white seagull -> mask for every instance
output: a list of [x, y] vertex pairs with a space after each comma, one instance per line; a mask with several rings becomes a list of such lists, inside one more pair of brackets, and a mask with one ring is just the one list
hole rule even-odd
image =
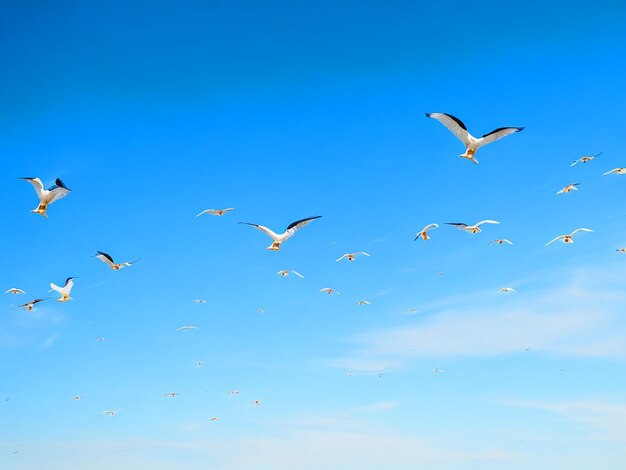
[[336, 260], [336, 262], [340, 261], [345, 258], [349, 261], [354, 261], [358, 255], [369, 256], [367, 257], [371, 256], [367, 253], [362, 251], [360, 252], [346, 253]]
[[43, 184], [39, 178], [22, 177], [24, 178], [18, 178], [30, 182], [34, 187], [40, 202], [37, 208], [29, 212], [36, 213], [48, 218], [46, 211], [48, 205], [68, 195], [72, 191], [68, 188], [67, 188], [61, 180], [57, 178], [54, 185], [47, 189], [44, 189]]
[[514, 288], [508, 287], [506, 287], [499, 290], [499, 293], [517, 293], [517, 292]]
[[35, 300], [26, 303], [22, 305], [15, 307], [16, 309], [23, 308], [29, 311], [32, 311], [34, 308], [35, 304], [47, 299], [33, 299]]
[[9, 288], [4, 294], [10, 293], [15, 294], [25, 294], [26, 292], [21, 289], [17, 288]]
[[418, 238], [420, 238], [424, 240], [429, 240], [430, 238], [428, 235], [427, 231], [431, 229], [434, 229], [439, 228], [439, 225], [435, 223], [431, 223], [424, 227], [421, 231], [417, 233], [414, 239], [415, 242]]
[[268, 247], [265, 249], [276, 251], [280, 250], [280, 245], [290, 238], [299, 230], [308, 224], [313, 220], [322, 217], [320, 216], [315, 216], [298, 220], [290, 224], [282, 234], [277, 234], [270, 229], [264, 226], [256, 224], [244, 222], [238, 222], [241, 224], [249, 225], [257, 228], [270, 237], [274, 242]]
[[466, 148], [466, 152], [458, 156], [467, 159], [478, 165], [478, 162], [474, 156], [478, 148], [493, 142], [513, 133], [519, 132], [525, 129], [524, 127], [504, 127], [498, 128], [479, 138], [476, 138], [469, 134], [465, 125], [461, 120], [449, 114], [441, 113], [425, 113], [427, 117], [436, 119], [452, 132], [458, 139], [462, 141]]
[[505, 243], [510, 245], [514, 245], [513, 244], [510, 240], [506, 239], [496, 239], [489, 243], [490, 246], [496, 244], [501, 245]]
[[216, 216], [221, 216], [225, 213], [232, 211], [235, 208], [228, 208], [224, 209], [210, 209], [204, 210], [200, 213], [195, 216], [198, 217], [204, 214], [208, 214]]
[[330, 294], [335, 293], [338, 295], [339, 295], [339, 292], [331, 288], [325, 287], [327, 288], [324, 288], [320, 289], [320, 292], [325, 292], [330, 295]]
[[202, 299], [196, 299], [192, 301], [195, 303], [206, 304], [207, 302], [206, 300]]
[[56, 300], [59, 302], [65, 302], [69, 300], [74, 300], [70, 297], [70, 293], [72, 289], [74, 284], [73, 277], [68, 277], [63, 287], [60, 287], [53, 283], [50, 284], [51, 289], [59, 293], [62, 296]]
[[616, 251], [623, 254], [626, 254], [626, 247], [621, 247], [623, 248], [618, 248]]
[[602, 152], [592, 156], [590, 155], [586, 155], [574, 161], [570, 166], [574, 166], [579, 163], [583, 163], [583, 164], [587, 163], [591, 161], [602, 154]]
[[228, 395], [238, 395], [241, 393], [237, 390], [229, 390], [229, 391], [225, 393]]
[[552, 243], [558, 240], [562, 240], [565, 243], [574, 243], [573, 237], [577, 232], [582, 231], [589, 232], [593, 232], [593, 230], [585, 228], [580, 228], [573, 231], [573, 232], [569, 234], [563, 235], [557, 237], [545, 244], [545, 246], [547, 246]]
[[366, 300], [360, 300], [355, 303], [355, 305], [360, 306], [366, 305], [370, 305], [372, 303]]
[[117, 415], [120, 412], [116, 410], [104, 410], [106, 411], [102, 411], [101, 413], [106, 415], [113, 416]]
[[465, 231], [469, 233], [474, 234], [481, 232], [480, 225], [487, 224], [499, 224], [500, 222], [493, 220], [484, 220], [472, 225], [468, 225], [464, 223], [446, 223], [447, 225], [451, 225], [460, 230]]
[[119, 270], [125, 267], [129, 267], [142, 259], [140, 258], [134, 261], [130, 262], [115, 263], [110, 255], [101, 251], [97, 251], [95, 257], [105, 263], [114, 270]]
[[[276, 274], [282, 276], [280, 277], [284, 277], [288, 276], [290, 271], [288, 270], [281, 270], [276, 273]], [[304, 278], [304, 276], [298, 272], [294, 270], [291, 270], [292, 273], [301, 278]]]
[[183, 331], [196, 330], [199, 328], [196, 326], [185, 325], [175, 329], [177, 330], [175, 331]]
[[180, 394], [176, 392], [170, 392], [172, 393], [168, 393], [164, 394], [165, 397], [169, 397], [174, 398], [178, 396], [180, 396]]
[[574, 183], [566, 186], [557, 192], [556, 195], [558, 195], [566, 193], [570, 193], [570, 192], [578, 190], [577, 186], [581, 183]]
[[619, 175], [623, 175], [626, 174], [626, 167], [617, 167], [619, 168], [615, 168], [607, 172], [603, 173], [603, 175], [607, 175], [613, 173], [615, 173]]

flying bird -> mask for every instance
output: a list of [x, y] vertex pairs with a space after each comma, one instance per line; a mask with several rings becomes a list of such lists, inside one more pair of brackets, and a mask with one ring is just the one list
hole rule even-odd
[[489, 243], [490, 246], [496, 244], [501, 245], [505, 243], [510, 245], [514, 245], [513, 244], [510, 240], [506, 239], [496, 239]]
[[[288, 276], [290, 271], [288, 270], [281, 270], [276, 273], [276, 274], [282, 276], [280, 277], [284, 277]], [[292, 273], [301, 278], [304, 278], [304, 276], [298, 272], [294, 270], [291, 270]]]
[[336, 262], [340, 261], [345, 258], [349, 261], [354, 261], [357, 257], [358, 255], [369, 256], [367, 257], [371, 256], [367, 253], [362, 251], [360, 252], [346, 253], [336, 260]]
[[116, 410], [106, 410], [101, 412], [103, 414], [113, 416], [117, 415], [120, 412]]
[[416, 312], [417, 312], [417, 308], [409, 308], [408, 310], [408, 314], [412, 314]]
[[557, 237], [545, 244], [545, 246], [547, 246], [552, 243], [558, 240], [562, 240], [565, 243], [574, 243], [573, 237], [577, 232], [582, 231], [588, 232], [592, 232], [594, 231], [586, 228], [580, 228], [573, 231], [573, 232], [569, 234], [563, 235]]
[[218, 421], [221, 419], [218, 417], [213, 417], [209, 420], [212, 421]]
[[80, 395], [77, 395], [73, 397], [73, 400], [75, 401], [79, 401], [84, 397]]
[[232, 211], [235, 208], [228, 208], [224, 209], [207, 209], [196, 215], [196, 217], [198, 217], [204, 214], [207, 214], [217, 216], [221, 216], [225, 213]]
[[134, 261], [130, 262], [115, 263], [110, 255], [101, 251], [97, 251], [95, 257], [105, 263], [114, 270], [119, 270], [125, 267], [129, 267], [142, 259], [140, 258]]
[[249, 225], [257, 228], [274, 240], [273, 243], [265, 249], [276, 251], [280, 250], [280, 245], [294, 235], [299, 230], [308, 224], [313, 220], [320, 218], [322, 216], [315, 216], [298, 220], [290, 224], [282, 234], [277, 234], [270, 229], [264, 226], [246, 222], [238, 222], [241, 224]]
[[16, 309], [23, 308], [29, 311], [32, 311], [34, 308], [35, 304], [47, 299], [39, 299], [39, 298], [32, 301], [26, 303], [22, 305], [15, 307]]
[[227, 392], [227, 395], [238, 395], [241, 393], [237, 390], [231, 390]]
[[30, 182], [34, 187], [37, 195], [39, 199], [39, 203], [38, 207], [30, 212], [39, 214], [45, 217], [48, 217], [46, 213], [47, 207], [54, 202], [68, 195], [72, 191], [68, 188], [67, 188], [61, 180], [57, 178], [54, 185], [47, 189], [44, 189], [43, 184], [39, 178], [24, 177], [19, 179]]
[[504, 127], [498, 128], [479, 138], [476, 138], [469, 134], [465, 125], [461, 120], [449, 114], [441, 113], [425, 113], [427, 117], [436, 119], [452, 132], [466, 147], [465, 153], [458, 156], [467, 159], [476, 164], [480, 163], [473, 157], [478, 148], [500, 139], [513, 133], [519, 132], [525, 129], [524, 127]]
[[164, 394], [165, 397], [169, 397], [173, 398], [179, 396], [180, 396], [180, 394], [176, 392], [170, 392], [172, 393], [168, 393]]
[[487, 224], [499, 224], [500, 222], [493, 220], [484, 220], [472, 225], [468, 225], [464, 223], [446, 223], [447, 225], [451, 225], [460, 230], [465, 231], [469, 233], [474, 234], [481, 232], [480, 225]]
[[260, 404], [260, 400], [256, 400], [252, 402], [251, 405], [256, 406], [254, 407], [258, 407]]
[[514, 288], [508, 287], [506, 287], [499, 290], [499, 293], [517, 293], [517, 292]]
[[319, 292], [325, 292], [330, 295], [330, 294], [335, 293], [338, 295], [339, 295], [339, 292], [331, 288], [323, 288], [319, 290], [321, 291]]
[[100, 337], [95, 341], [100, 342], [104, 342], [105, 340], [105, 338], [104, 337]]
[[66, 279], [66, 281], [63, 287], [60, 287], [53, 283], [50, 284], [51, 289], [59, 293], [62, 296], [56, 300], [59, 302], [65, 302], [69, 300], [74, 300], [70, 297], [70, 293], [74, 284], [73, 281], [74, 278], [70, 277]]
[[420, 238], [424, 240], [429, 240], [430, 238], [428, 235], [428, 230], [433, 229], [439, 228], [439, 225], [435, 223], [431, 223], [424, 227], [421, 231], [417, 233], [414, 239], [415, 242], [418, 238]]
[[617, 167], [619, 168], [615, 168], [607, 172], [603, 173], [603, 175], [607, 175], [613, 173], [620, 175], [622, 175], [626, 174], [626, 167]]
[[9, 288], [4, 294], [10, 293], [15, 294], [25, 294], [26, 292], [21, 289], [17, 288]]
[[574, 183], [566, 186], [557, 192], [556, 195], [558, 195], [566, 193], [570, 193], [570, 192], [578, 190], [577, 186], [581, 183]]
[[441, 373], [444, 371], [442, 369], [436, 368], [432, 370], [433, 375], [434, 374]]
[[623, 247], [616, 250], [616, 251], [623, 254], [626, 254], [626, 247]]
[[360, 300], [355, 303], [355, 305], [360, 306], [366, 305], [370, 305], [372, 303], [366, 300]]
[[583, 164], [587, 163], [591, 161], [602, 154], [602, 152], [592, 156], [590, 155], [586, 155], [574, 161], [570, 166], [571, 167], [572, 167], [579, 163], [583, 163]]
[[182, 331], [197, 330], [198, 328], [197, 326], [193, 326], [186, 325], [175, 329], [178, 331]]
[[193, 300], [193, 302], [202, 304], [206, 304], [207, 302], [206, 300], [202, 299], [197, 299]]

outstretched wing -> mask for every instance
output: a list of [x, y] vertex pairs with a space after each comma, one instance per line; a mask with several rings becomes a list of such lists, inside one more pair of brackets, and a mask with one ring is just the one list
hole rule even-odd
[[323, 216], [314, 216], [298, 220], [290, 224], [287, 228], [283, 236], [283, 241], [286, 240], [295, 234], [299, 230], [310, 223], [313, 219], [314, 220], [319, 218]]
[[463, 223], [446, 223], [447, 225], [451, 225], [458, 229], [462, 230], [469, 225]]
[[19, 179], [27, 181], [32, 184], [35, 189], [37, 195], [40, 200], [42, 198], [43, 190], [43, 185], [40, 179], [39, 178], [21, 177], [23, 178], [19, 178]]
[[499, 221], [491, 220], [484, 220], [475, 224], [476, 228], [477, 227], [483, 224], [500, 224], [500, 222]]
[[343, 255], [339, 258], [335, 261], [337, 262], [340, 261], [348, 256], [348, 254], [345, 254]]
[[525, 129], [524, 127], [505, 127], [499, 128], [494, 130], [489, 133], [482, 136], [482, 140], [479, 144], [479, 147], [486, 145], [502, 138], [509, 135], [514, 133], [519, 132]]
[[54, 185], [47, 190], [51, 192], [50, 193], [51, 198], [48, 204], [50, 204], [68, 195], [72, 191], [65, 186], [61, 179], [57, 178]]
[[275, 241], [279, 241], [279, 235], [274, 232], [270, 229], [264, 226], [257, 224], [250, 223], [244, 222], [239, 222], [239, 224], [244, 224], [252, 226], [260, 230], [271, 238]]
[[425, 113], [427, 117], [432, 118], [437, 120], [441, 123], [449, 130], [460, 140], [467, 146], [471, 144], [470, 143], [469, 134], [466, 127], [462, 121], [454, 116], [444, 113]]
[[547, 246], [552, 243], [560, 239], [566, 238], [564, 237], [566, 236], [563, 235], [559, 236], [553, 239], [544, 245]]
[[106, 253], [99, 251], [97, 251], [96, 258], [104, 262], [110, 266], [112, 268], [115, 264], [111, 256]]
[[569, 235], [572, 236], [578, 232], [582, 231], [589, 232], [593, 232], [593, 230], [585, 228], [579, 228], [575, 230]]
[[294, 270], [292, 270], [292, 274], [293, 273], [297, 276], [301, 278], [304, 278], [304, 276], [298, 272]]

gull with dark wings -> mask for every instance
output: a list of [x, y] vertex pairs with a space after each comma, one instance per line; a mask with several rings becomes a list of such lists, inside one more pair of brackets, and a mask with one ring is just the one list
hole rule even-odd
[[322, 216], [314, 216], [298, 220], [290, 224], [282, 234], [277, 234], [270, 229], [262, 225], [245, 222], [238, 222], [241, 224], [246, 224], [255, 227], [270, 237], [273, 241], [273, 243], [265, 249], [276, 251], [280, 250], [280, 245], [294, 235], [299, 230], [310, 223], [313, 220], [320, 218]]
[[524, 127], [504, 127], [498, 128], [479, 138], [473, 136], [468, 132], [464, 123], [459, 119], [449, 114], [443, 113], [425, 113], [427, 117], [435, 119], [441, 123], [457, 137], [466, 147], [465, 153], [458, 156], [467, 159], [476, 164], [479, 163], [474, 156], [478, 148], [493, 142], [511, 134], [524, 130]]
[[39, 203], [38, 207], [30, 212], [39, 214], [45, 217], [48, 217], [46, 213], [47, 206], [60, 199], [68, 195], [72, 191], [68, 188], [67, 188], [61, 180], [57, 178], [54, 185], [47, 189], [44, 188], [42, 181], [38, 178], [23, 177], [19, 179], [27, 181], [32, 184], [39, 199]]
[[480, 225], [487, 224], [499, 224], [499, 221], [491, 220], [484, 220], [472, 225], [468, 225], [464, 223], [446, 223], [447, 225], [451, 225], [460, 230], [465, 231], [469, 233], [474, 234], [481, 232]]
[[32, 311], [34, 308], [35, 304], [47, 299], [33, 299], [35, 300], [26, 303], [22, 305], [15, 307], [16, 309], [23, 308], [29, 311]]
[[108, 254], [97, 250], [95, 257], [108, 265], [111, 269], [115, 270], [119, 270], [125, 267], [129, 267], [142, 259], [140, 258], [131, 262], [115, 263], [111, 256]]

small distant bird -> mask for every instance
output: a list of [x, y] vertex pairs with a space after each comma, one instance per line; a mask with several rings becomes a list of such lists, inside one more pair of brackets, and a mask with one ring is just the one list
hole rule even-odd
[[613, 173], [615, 173], [619, 175], [623, 175], [626, 174], [626, 167], [617, 167], [619, 168], [615, 168], [607, 172], [603, 173], [603, 175], [607, 175]]
[[241, 393], [237, 390], [229, 390], [227, 393], [227, 395], [238, 395]]
[[588, 155], [586, 155], [574, 161], [570, 166], [574, 166], [579, 163], [583, 163], [583, 164], [587, 163], [591, 161], [602, 154], [602, 152], [592, 156]]
[[249, 225], [257, 228], [270, 237], [274, 242], [268, 247], [265, 249], [276, 251], [280, 250], [280, 245], [294, 235], [299, 230], [314, 220], [323, 216], [316, 216], [298, 220], [290, 224], [282, 234], [277, 234], [268, 228], [264, 226], [256, 224], [244, 222], [238, 222], [241, 224]]
[[335, 293], [338, 295], [339, 295], [339, 292], [331, 288], [323, 288], [319, 290], [321, 291], [319, 292], [325, 292], [330, 295], [330, 294]]
[[29, 311], [31, 311], [34, 309], [34, 305], [46, 299], [36, 299], [32, 301], [31, 301], [19, 306], [18, 306], [14, 308], [20, 309], [18, 308], [23, 308]]
[[213, 417], [209, 420], [212, 421], [218, 421], [221, 419], [218, 417]]
[[496, 244], [501, 245], [505, 243], [510, 245], [514, 245], [513, 244], [510, 240], [506, 239], [496, 239], [489, 243], [490, 246]]
[[170, 392], [172, 393], [168, 393], [164, 394], [165, 397], [169, 397], [173, 398], [179, 396], [180, 396], [180, 394], [176, 392]]
[[592, 232], [594, 231], [586, 228], [580, 228], [575, 230], [571, 233], [566, 235], [562, 235], [557, 237], [545, 244], [545, 246], [547, 246], [552, 243], [558, 240], [562, 240], [565, 243], [574, 243], [573, 237], [577, 232], [582, 231], [588, 232]]
[[206, 304], [207, 302], [206, 300], [202, 299], [196, 299], [192, 301], [196, 303]]
[[258, 308], [258, 313], [262, 314], [266, 312], [265, 311], [263, 308]]
[[429, 240], [430, 238], [428, 235], [428, 230], [439, 228], [439, 225], [435, 223], [431, 223], [431, 224], [426, 225], [421, 231], [417, 233], [414, 239], [415, 242], [418, 238], [420, 238], [424, 240]]
[[369, 301], [365, 300], [359, 300], [361, 301], [357, 301], [355, 305], [360, 306], [366, 305], [370, 305], [371, 303]]
[[570, 192], [578, 190], [577, 186], [581, 183], [574, 183], [566, 186], [557, 192], [556, 195], [558, 195], [566, 193], [570, 193]]
[[446, 274], [446, 272], [442, 271], [439, 272], [435, 274], [438, 276], [442, 276]]
[[360, 252], [346, 253], [336, 260], [336, 262], [340, 261], [345, 258], [349, 261], [354, 261], [357, 257], [358, 255], [369, 256], [367, 257], [371, 256], [367, 253], [362, 251]]
[[202, 367], [204, 364], [204, 362], [202, 361], [197, 361], [193, 364], [197, 367]]
[[442, 369], [436, 368], [432, 370], [432, 373], [436, 374], [437, 373], [442, 373], [443, 371]]
[[95, 257], [105, 263], [114, 270], [119, 270], [125, 267], [129, 267], [142, 259], [140, 258], [131, 262], [115, 263], [110, 255], [101, 251], [97, 251]]
[[4, 294], [10, 293], [15, 294], [25, 294], [26, 292], [18, 288], [9, 288]]
[[105, 341], [105, 338], [104, 337], [100, 337], [95, 341], [100, 342], [101, 342]]
[[60, 287], [53, 283], [50, 284], [51, 289], [59, 293], [62, 296], [56, 300], [59, 302], [65, 302], [69, 300], [74, 300], [70, 297], [70, 293], [73, 287], [73, 277], [68, 277], [63, 287]]
[[[290, 271], [288, 270], [280, 270], [282, 271], [279, 271], [275, 274], [282, 276], [280, 277], [284, 277], [288, 276]], [[298, 272], [294, 270], [291, 270], [292, 273], [301, 278], [304, 278], [304, 276]]]
[[464, 223], [446, 223], [447, 225], [451, 225], [460, 230], [465, 231], [469, 233], [474, 234], [481, 232], [480, 225], [487, 224], [499, 224], [500, 222], [493, 220], [484, 220], [472, 225], [468, 225]]
[[626, 254], [626, 247], [623, 247], [616, 250], [616, 251], [623, 254]]
[[186, 325], [175, 329], [178, 331], [183, 331], [196, 330], [199, 328], [196, 326], [191, 326]]
[[517, 292], [514, 288], [506, 287], [499, 290], [499, 293], [515, 293]]
[[252, 402], [251, 405], [258, 407], [260, 404], [260, 400], [256, 400]]
[[218, 209], [220, 210], [214, 209], [210, 209], [204, 210], [200, 213], [195, 216], [198, 217], [204, 214], [208, 214], [216, 216], [221, 216], [225, 213], [232, 211], [235, 208], [227, 208], [225, 209]]
[[80, 395], [77, 395], [73, 397], [74, 402], [75, 401], [78, 401], [82, 399], [84, 397]]
[[61, 180], [57, 178], [54, 185], [47, 189], [44, 189], [42, 182], [39, 178], [34, 178], [24, 177], [19, 179], [27, 181], [33, 185], [40, 201], [38, 207], [30, 212], [39, 214], [45, 217], [48, 217], [46, 213], [47, 206], [60, 199], [68, 195], [72, 191], [68, 188], [67, 188]]
[[384, 377], [385, 374], [384, 373], [381, 373], [379, 374], [378, 375], [379, 380], [380, 378]]
[[409, 314], [413, 314], [413, 313], [417, 312], [417, 308], [409, 308], [408, 311]]
[[117, 415], [120, 412], [116, 410], [104, 410], [106, 411], [102, 411], [102, 414], [113, 416]]
[[513, 133], [519, 132], [525, 129], [524, 127], [504, 127], [498, 128], [479, 138], [476, 138], [469, 134], [465, 125], [461, 120], [449, 114], [441, 113], [426, 113], [426, 116], [437, 120], [452, 132], [466, 147], [465, 153], [458, 156], [467, 159], [476, 164], [480, 163], [473, 157], [478, 148], [493, 142]]

